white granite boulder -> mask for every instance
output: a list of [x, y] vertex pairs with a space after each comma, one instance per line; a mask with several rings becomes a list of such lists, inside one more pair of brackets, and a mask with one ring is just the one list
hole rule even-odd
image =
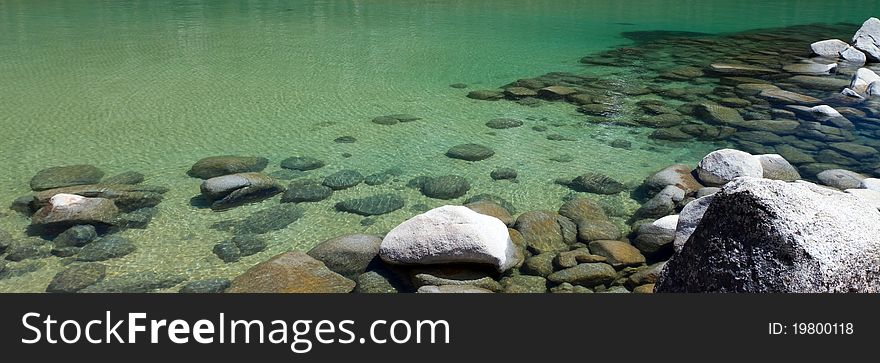
[[746, 152], [733, 149], [720, 149], [712, 152], [705, 156], [699, 163], [697, 167], [697, 174], [700, 180], [707, 186], [720, 186], [740, 177], [752, 177], [759, 178], [763, 176], [763, 170], [760, 160], [756, 157]]
[[865, 21], [859, 30], [855, 34], [852, 40], [853, 46], [865, 53], [868, 59], [872, 61], [880, 61], [880, 19], [872, 17]]
[[841, 40], [837, 39], [829, 39], [815, 42], [810, 45], [811, 49], [813, 53], [820, 56], [834, 58], [838, 57], [839, 53], [843, 51], [849, 47], [849, 44]]
[[391, 230], [384, 238], [380, 246], [379, 256], [387, 263], [409, 265], [454, 264], [477, 264], [492, 265], [499, 271], [505, 271], [518, 263], [517, 254], [506, 225], [496, 218], [478, 213], [466, 207], [460, 206], [442, 206], [411, 218]]

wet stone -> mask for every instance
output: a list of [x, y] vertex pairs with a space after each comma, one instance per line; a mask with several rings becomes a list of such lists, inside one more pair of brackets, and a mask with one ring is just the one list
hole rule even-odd
[[546, 139], [553, 141], [577, 141], [577, 139], [576, 138], [564, 135], [556, 134], [550, 134], [546, 136]]
[[231, 174], [262, 171], [268, 164], [268, 159], [261, 157], [249, 157], [225, 155], [227, 156], [218, 156], [203, 158], [195, 163], [188, 172], [188, 176], [204, 179], [208, 179], [219, 176]]
[[363, 175], [359, 171], [345, 169], [328, 176], [324, 179], [322, 184], [334, 190], [341, 190], [353, 187], [364, 181]]
[[468, 86], [467, 84], [461, 83], [455, 83], [450, 85], [451, 88], [462, 89], [467, 88]]
[[37, 191], [45, 190], [63, 187], [79, 185], [95, 184], [99, 182], [105, 173], [93, 165], [73, 165], [65, 166], [51, 167], [40, 171], [31, 179], [30, 184], [31, 189]]
[[503, 98], [503, 93], [499, 91], [495, 90], [476, 90], [468, 93], [467, 97], [472, 99], [492, 101], [499, 100]]
[[520, 275], [516, 275], [505, 278], [501, 281], [504, 293], [547, 293], [547, 279], [540, 276]]
[[421, 192], [426, 196], [431, 198], [448, 200], [457, 198], [466, 194], [471, 188], [470, 183], [463, 177], [455, 175], [447, 175], [443, 176], [430, 178], [425, 181], [421, 188]]
[[356, 281], [357, 285], [354, 291], [358, 293], [396, 293], [404, 291], [396, 280], [388, 271], [368, 271], [357, 276]]
[[167, 276], [161, 275], [155, 272], [150, 271], [146, 272], [131, 273], [111, 278], [106, 278], [95, 284], [78, 291], [82, 293], [145, 293], [154, 292], [157, 290], [170, 288], [184, 281], [184, 278], [180, 276]]
[[507, 200], [501, 197], [495, 195], [489, 194], [484, 193], [473, 196], [467, 199], [464, 203], [469, 204], [483, 201], [487, 201], [492, 202], [501, 206], [511, 214], [516, 214], [517, 210], [513, 204]]
[[297, 170], [287, 169], [283, 169], [267, 173], [271, 177], [280, 180], [291, 180], [303, 177], [309, 174], [305, 173], [307, 172]]
[[53, 241], [55, 247], [81, 247], [87, 244], [97, 238], [97, 233], [95, 227], [90, 225], [78, 225], [70, 228], [59, 234]]
[[21, 261], [29, 259], [39, 259], [51, 256], [51, 252], [52, 246], [42, 239], [35, 237], [29, 237], [25, 238], [13, 240], [6, 249], [6, 254], [5, 259], [9, 261]]
[[93, 262], [98, 261], [103, 261], [128, 255], [136, 250], [136, 246], [128, 239], [118, 236], [107, 236], [90, 243], [81, 249], [76, 258], [79, 261]]
[[197, 293], [201, 294], [214, 293], [223, 293], [231, 284], [231, 280], [224, 278], [213, 278], [215, 279], [198, 280], [187, 283], [177, 292], [182, 293]]
[[551, 282], [558, 283], [569, 283], [573, 285], [580, 285], [586, 287], [592, 287], [610, 283], [616, 279], [617, 274], [613, 267], [604, 263], [584, 263], [571, 268], [566, 269], [552, 273], [547, 277]]
[[518, 174], [516, 170], [512, 168], [500, 168], [494, 170], [490, 173], [490, 177], [494, 180], [512, 180], [517, 178]]
[[447, 157], [469, 161], [478, 161], [486, 159], [494, 155], [496, 153], [490, 148], [484, 145], [469, 143], [471, 144], [463, 144], [457, 145], [449, 149], [446, 153]]
[[339, 143], [354, 143], [358, 140], [355, 137], [351, 136], [342, 136], [335, 139], [334, 138], [334, 142]]
[[333, 193], [333, 189], [321, 184], [316, 181], [304, 179], [292, 182], [282, 196], [281, 202], [286, 203], [316, 202], [324, 200], [330, 197]]
[[228, 230], [238, 234], [262, 234], [277, 230], [283, 229], [298, 220], [303, 216], [303, 209], [292, 203], [285, 203], [260, 210], [241, 220], [231, 220], [218, 222], [212, 225], [211, 228], [221, 230]]
[[296, 157], [292, 157], [282, 160], [281, 164], [280, 164], [282, 168], [287, 169], [303, 171], [307, 171], [317, 169], [322, 167], [326, 165], [326, 163], [319, 159], [311, 157], [298, 156]]
[[119, 225], [126, 228], [145, 229], [151, 221], [154, 216], [158, 213], [158, 209], [155, 207], [144, 207], [146, 208], [141, 208], [128, 213], [121, 214], [119, 218]]
[[524, 273], [545, 277], [554, 272], [554, 260], [556, 257], [556, 252], [546, 252], [544, 253], [538, 254], [531, 257], [526, 260], [522, 268]]
[[366, 176], [364, 180], [365, 184], [372, 186], [381, 185], [389, 181], [393, 176], [393, 175], [386, 172], [379, 172]]
[[105, 278], [106, 272], [106, 266], [99, 263], [87, 263], [85, 264], [75, 265], [56, 274], [46, 289], [46, 292], [53, 293], [74, 293], [99, 282]]
[[630, 141], [622, 139], [615, 139], [609, 144], [611, 147], [623, 149], [630, 149], [632, 148], [632, 144]]
[[571, 189], [582, 192], [611, 195], [619, 193], [625, 190], [626, 188], [623, 184], [601, 173], [587, 172], [575, 178], [568, 184]]
[[490, 120], [486, 124], [486, 126], [493, 129], [505, 129], [516, 128], [522, 126], [523, 122], [519, 120], [510, 118], [498, 118]]
[[134, 185], [142, 183], [145, 179], [144, 174], [137, 172], [133, 171], [129, 171], [109, 177], [103, 179], [102, 183], [107, 184], [119, 184]]
[[324, 263], [311, 257], [300, 251], [291, 251], [273, 257], [252, 267], [234, 279], [227, 292], [234, 293], [347, 293], [352, 291], [356, 283], [328, 269]]
[[336, 210], [367, 216], [380, 215], [389, 213], [404, 207], [405, 202], [403, 198], [396, 194], [386, 193], [388, 194], [382, 194], [370, 196], [363, 198], [345, 200], [337, 203], [335, 206]]

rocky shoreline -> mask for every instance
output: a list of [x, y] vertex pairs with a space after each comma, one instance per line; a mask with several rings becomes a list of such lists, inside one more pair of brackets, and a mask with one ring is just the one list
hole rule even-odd
[[[377, 192], [369, 196], [335, 201], [335, 211], [362, 216], [362, 223], [406, 207], [418, 214], [382, 235], [346, 234], [320, 243], [307, 252], [289, 251], [257, 264], [234, 279], [219, 278], [190, 281], [183, 277], [143, 273], [108, 277], [103, 262], [135, 252], [136, 246], [117, 233], [132, 228], [148, 228], [168, 189], [144, 184], [145, 176], [134, 171], [108, 177], [94, 165], [72, 165], [43, 169], [29, 181], [33, 194], [16, 199], [10, 208], [30, 218], [29, 237], [19, 240], [0, 230], [0, 278], [25, 274], [40, 268], [40, 259], [59, 258], [68, 266], [50, 282], [46, 292], [146, 292], [171, 289], [193, 293], [237, 292], [484, 293], [817, 292], [879, 292], [880, 284], [880, 240], [876, 223], [880, 211], [880, 164], [880, 66], [880, 21], [872, 17], [856, 30], [851, 42], [837, 41], [852, 25], [803, 26], [722, 36], [695, 34], [633, 35], [636, 45], [582, 58], [584, 66], [609, 68], [607, 78], [558, 72], [518, 80], [496, 90], [467, 91], [467, 97], [484, 101], [513, 101], [530, 108], [561, 101], [570, 104], [590, 122], [651, 129], [651, 139], [680, 145], [693, 140], [712, 140], [731, 145], [708, 154], [696, 165], [674, 164], [649, 176], [637, 187], [590, 171], [552, 181], [573, 192], [556, 210], [517, 211], [507, 200], [481, 193], [460, 202], [472, 189], [470, 181], [460, 175], [422, 175], [405, 184], [428, 198], [450, 202], [433, 210], [424, 205], [409, 205], [396, 193]], [[267, 249], [265, 234], [285, 228], [303, 218], [302, 204], [327, 200], [339, 191], [361, 185], [378, 186], [403, 177], [396, 167], [369, 175], [347, 168], [318, 179], [309, 176], [328, 163], [315, 157], [298, 155], [280, 161], [281, 172], [263, 172], [271, 161], [263, 157], [223, 155], [204, 158], [194, 163], [186, 175], [201, 180], [200, 193], [189, 201], [193, 207], [220, 212], [249, 204], [266, 204], [280, 196], [280, 201], [245, 218], [218, 222], [211, 227], [231, 235], [206, 252], [229, 264]], [[597, 201], [596, 196], [628, 193], [641, 203], [624, 229], [610, 218], [612, 206]], [[494, 157], [495, 151], [487, 145], [467, 143], [450, 146], [443, 156], [475, 164]], [[421, 120], [418, 116], [394, 113], [370, 120], [381, 128]], [[487, 129], [500, 130], [523, 127], [521, 119], [499, 118], [485, 122]], [[496, 168], [490, 178], [515, 183], [519, 173], [513, 168]], [[638, 77], [646, 87], [629, 87], [622, 77]], [[618, 117], [622, 108], [638, 110], [633, 120]], [[564, 135], [546, 133], [548, 141], [576, 141]], [[629, 149], [628, 140], [613, 140], [612, 147]], [[353, 136], [341, 136], [334, 143], [357, 142]]]

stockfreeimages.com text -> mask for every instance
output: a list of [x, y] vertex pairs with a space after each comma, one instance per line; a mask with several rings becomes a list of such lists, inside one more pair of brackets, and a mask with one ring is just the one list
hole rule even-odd
[[57, 321], [51, 314], [43, 315], [32, 311], [22, 316], [22, 324], [26, 331], [20, 342], [27, 344], [35, 344], [43, 342], [51, 344], [75, 344], [83, 341], [93, 344], [134, 344], [145, 340], [152, 344], [157, 344], [166, 340], [178, 344], [197, 343], [201, 344], [252, 343], [288, 344], [293, 353], [308, 353], [316, 342], [320, 344], [341, 344], [364, 343], [382, 344], [391, 343], [450, 344], [450, 326], [446, 320], [397, 320], [393, 321], [377, 320], [371, 322], [368, 337], [357, 337], [354, 332], [355, 322], [351, 320], [332, 321], [328, 320], [297, 320], [289, 322], [284, 320], [245, 320], [227, 319], [224, 313], [220, 313], [216, 320], [201, 319], [191, 323], [187, 320], [149, 319], [146, 313], [132, 312], [126, 314], [124, 319], [115, 318], [106, 310], [104, 318], [86, 321], [70, 320]]

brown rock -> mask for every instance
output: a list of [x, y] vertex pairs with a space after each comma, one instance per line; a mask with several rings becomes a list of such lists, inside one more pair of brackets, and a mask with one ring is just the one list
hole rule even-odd
[[227, 292], [236, 293], [347, 293], [352, 291], [356, 283], [328, 269], [323, 262], [317, 260], [300, 251], [291, 251], [276, 256], [252, 267], [239, 276], [235, 278]]
[[601, 240], [589, 243], [589, 248], [592, 253], [601, 256], [606, 257], [608, 263], [615, 267], [633, 266], [637, 266], [645, 263], [645, 258], [637, 248], [626, 242], [610, 240]]
[[466, 204], [465, 206], [478, 213], [494, 217], [502, 221], [506, 226], [512, 226], [515, 221], [507, 209], [496, 203], [488, 200], [484, 200]]

